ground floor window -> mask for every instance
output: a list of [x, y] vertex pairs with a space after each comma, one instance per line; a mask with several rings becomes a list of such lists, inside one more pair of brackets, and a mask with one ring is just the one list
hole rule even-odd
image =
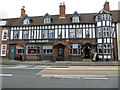
[[69, 47], [69, 55], [81, 55], [81, 45], [79, 44], [70, 44]]
[[6, 56], [6, 53], [7, 45], [1, 45], [1, 56]]
[[51, 46], [43, 46], [43, 54], [52, 54], [53, 52], [53, 47]]
[[41, 51], [41, 46], [39, 45], [27, 45], [27, 55], [40, 55]]
[[17, 54], [24, 54], [24, 46], [20, 46], [18, 45], [16, 49], [17, 49]]

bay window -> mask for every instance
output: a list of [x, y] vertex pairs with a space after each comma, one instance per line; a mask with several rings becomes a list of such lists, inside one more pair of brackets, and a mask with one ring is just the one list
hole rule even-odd
[[40, 55], [41, 51], [40, 53], [41, 49], [41, 46], [39, 45], [27, 45], [27, 55]]
[[43, 54], [52, 54], [53, 50], [52, 52], [53, 47], [51, 46], [43, 46]]
[[17, 49], [17, 54], [24, 54], [24, 48], [25, 50], [24, 46], [19, 46], [18, 44]]
[[72, 56], [81, 55], [81, 45], [79, 44], [70, 44], [69, 47], [69, 55], [74, 55]]

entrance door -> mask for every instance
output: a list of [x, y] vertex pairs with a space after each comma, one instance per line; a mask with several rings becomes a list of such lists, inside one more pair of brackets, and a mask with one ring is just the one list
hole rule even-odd
[[11, 45], [10, 48], [10, 57], [8, 58], [12, 59], [15, 59], [15, 45]]
[[90, 55], [90, 49], [87, 47], [85, 47], [85, 59], [89, 59], [90, 58], [89, 53]]
[[64, 57], [64, 48], [63, 47], [59, 47], [58, 50], [58, 57]]

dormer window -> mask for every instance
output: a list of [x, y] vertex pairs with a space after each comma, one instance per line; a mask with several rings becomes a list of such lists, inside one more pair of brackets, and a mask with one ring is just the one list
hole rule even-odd
[[50, 23], [51, 23], [51, 18], [47, 12], [44, 17], [43, 16], [44, 22], [45, 24]]
[[73, 22], [80, 22], [80, 16], [77, 12], [76, 10], [72, 16], [71, 15], [72, 21]]
[[23, 19], [23, 23], [24, 25], [29, 24], [30, 24], [30, 19], [27, 14], [26, 14]]
[[29, 19], [25, 19], [24, 21], [23, 19], [23, 24], [30, 24], [30, 23]]
[[79, 17], [75, 16], [72, 18], [72, 22], [79, 22]]
[[51, 23], [51, 22], [50, 18], [45, 18], [44, 21], [44, 23]]

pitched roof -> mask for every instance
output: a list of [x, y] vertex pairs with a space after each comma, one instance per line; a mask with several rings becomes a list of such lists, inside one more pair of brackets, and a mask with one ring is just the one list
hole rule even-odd
[[[32, 22], [28, 25], [23, 25], [22, 22], [22, 18], [15, 18], [7, 19], [3, 19], [1, 20], [5, 20], [9, 23], [5, 26], [23, 26], [38, 25], [46, 25], [48, 24], [44, 24], [43, 17], [45, 16], [36, 16], [34, 17], [30, 17], [31, 20], [32, 18]], [[55, 24], [72, 24], [74, 23], [70, 20], [70, 16], [71, 18], [72, 14], [66, 14], [64, 19], [59, 19], [59, 15], [50, 15], [50, 16], [52, 19], [53, 21], [48, 25]], [[80, 22], [78, 23], [95, 23], [94, 16], [98, 13], [87, 13], [83, 14], [79, 14], [81, 18]], [[120, 17], [118, 17], [118, 14], [120, 14], [120, 10], [116, 10], [109, 12], [112, 14], [113, 18], [113, 22], [120, 22]]]

